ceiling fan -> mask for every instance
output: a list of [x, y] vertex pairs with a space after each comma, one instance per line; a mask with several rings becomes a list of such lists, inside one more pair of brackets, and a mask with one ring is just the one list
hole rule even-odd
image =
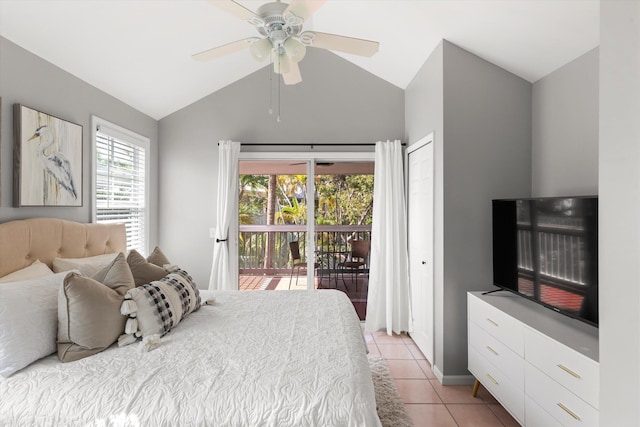
[[370, 57], [378, 51], [379, 42], [314, 31], [302, 31], [303, 23], [324, 4], [327, 0], [292, 0], [290, 4], [279, 1], [262, 4], [255, 13], [233, 0], [208, 0], [214, 5], [255, 26], [257, 30], [263, 37], [251, 37], [226, 44], [192, 55], [195, 60], [207, 61], [248, 48], [255, 59], [261, 62], [270, 57], [273, 64], [274, 72], [282, 75], [285, 84], [292, 85], [302, 81], [298, 63], [305, 55], [307, 46], [338, 51], [361, 56]]
[[[333, 166], [334, 164], [334, 162], [328, 162], [316, 161], [315, 164], [316, 166], [320, 166], [324, 167]], [[300, 162], [296, 163], [291, 163], [290, 166], [299, 165], [306, 165], [307, 162]]]

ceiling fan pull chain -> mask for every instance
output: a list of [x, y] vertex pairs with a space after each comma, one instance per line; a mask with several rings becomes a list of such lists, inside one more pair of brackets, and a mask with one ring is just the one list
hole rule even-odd
[[[277, 122], [279, 123], [281, 120], [280, 114], [281, 112], [281, 80], [282, 80], [280, 76], [278, 76], [278, 109]], [[278, 56], [278, 61], [280, 62], [281, 55]]]
[[268, 67], [269, 81], [268, 89], [269, 93], [269, 107], [268, 111], [269, 115], [273, 115], [273, 98], [272, 94], [273, 90], [273, 72], [271, 71], [272, 67], [273, 63], [272, 65], [273, 60], [271, 58], [270, 63], [271, 61], [270, 67]]

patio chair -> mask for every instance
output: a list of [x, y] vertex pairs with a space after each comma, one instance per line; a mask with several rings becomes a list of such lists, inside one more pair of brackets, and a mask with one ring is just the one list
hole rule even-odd
[[353, 283], [355, 281], [356, 292], [358, 283], [357, 280], [359, 272], [365, 272], [368, 270], [367, 265], [370, 249], [371, 242], [368, 240], [353, 240], [351, 243], [351, 251], [345, 261], [338, 264], [338, 267], [341, 272], [343, 282], [347, 289], [347, 284], [344, 278], [345, 269], [351, 273]]
[[[291, 241], [289, 244], [292, 261], [292, 265], [289, 285], [289, 289], [290, 289], [294, 273], [294, 269], [296, 273], [296, 286], [297, 286], [300, 269], [303, 268], [306, 270], [307, 264], [306, 260], [302, 260], [301, 258], [298, 241]], [[319, 263], [314, 263], [314, 269], [317, 269], [319, 267]]]

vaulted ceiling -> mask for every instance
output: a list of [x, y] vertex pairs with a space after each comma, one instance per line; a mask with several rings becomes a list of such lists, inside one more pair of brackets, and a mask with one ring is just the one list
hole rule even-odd
[[[193, 61], [191, 55], [206, 49], [248, 37], [259, 36], [255, 28], [205, 0], [0, 0], [0, 35], [156, 119], [162, 118], [264, 67], [245, 50], [208, 62]], [[532, 82], [537, 80], [597, 46], [599, 42], [599, 2], [594, 0], [442, 0], [328, 0], [304, 25], [304, 30], [312, 30], [380, 41], [380, 51], [370, 58], [338, 53], [343, 58], [402, 89], [407, 86], [438, 43], [445, 39]], [[254, 11], [265, 1], [237, 0], [242, 5]]]

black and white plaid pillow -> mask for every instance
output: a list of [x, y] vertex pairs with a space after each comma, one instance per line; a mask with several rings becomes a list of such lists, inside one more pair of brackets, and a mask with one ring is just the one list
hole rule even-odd
[[134, 338], [152, 335], [165, 335], [189, 314], [198, 309], [202, 303], [199, 292], [191, 277], [186, 271], [175, 268], [162, 279], [141, 285], [128, 291], [125, 295], [121, 310], [121, 314], [129, 316], [124, 333], [130, 336], [128, 340], [120, 341], [133, 342]]

